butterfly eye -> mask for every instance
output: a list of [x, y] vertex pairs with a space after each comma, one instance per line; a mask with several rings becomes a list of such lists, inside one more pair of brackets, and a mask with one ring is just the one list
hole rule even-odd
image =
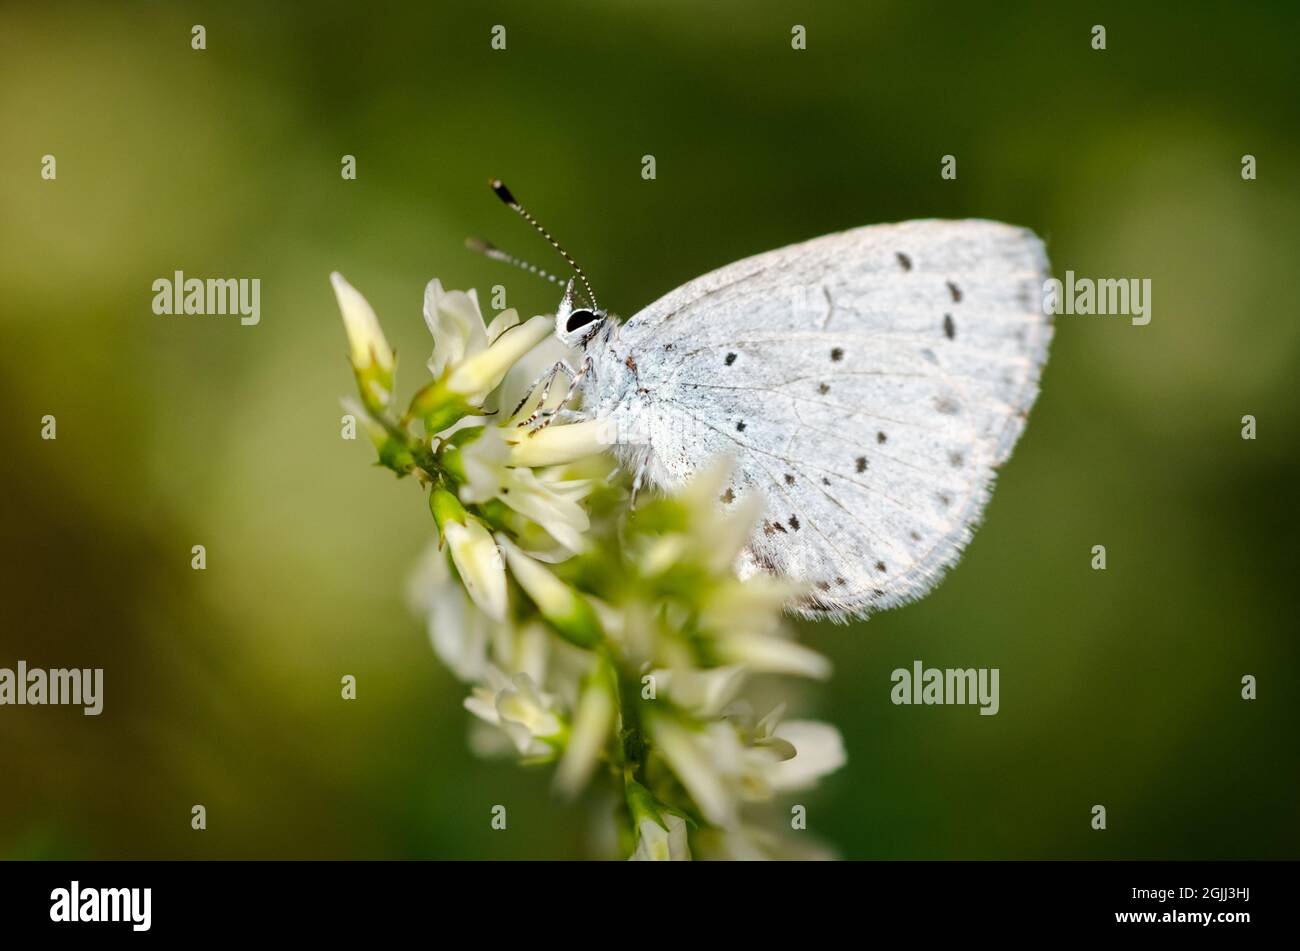
[[590, 323], [597, 319], [597, 315], [589, 309], [584, 308], [576, 310], [569, 316], [565, 326], [566, 332], [573, 332]]

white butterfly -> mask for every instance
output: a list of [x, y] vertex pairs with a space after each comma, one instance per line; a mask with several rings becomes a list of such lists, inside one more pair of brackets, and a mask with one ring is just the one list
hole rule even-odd
[[[580, 369], [556, 365], [583, 395], [583, 414], [614, 420], [617, 454], [643, 479], [672, 491], [720, 455], [734, 459], [732, 483], [720, 496], [725, 506], [758, 492], [766, 512], [741, 560], [742, 575], [767, 570], [800, 583], [806, 592], [791, 608], [802, 615], [842, 621], [919, 598], [958, 560], [988, 500], [997, 468], [1010, 456], [1034, 400], [1053, 329], [1040, 304], [1049, 266], [1041, 241], [1029, 230], [985, 220], [922, 220], [857, 228], [748, 258], [690, 281], [620, 324], [598, 307], [582, 270], [497, 181], [497, 194], [541, 231], [574, 268], [582, 287], [570, 279], [555, 319], [559, 340], [586, 353]], [[491, 256], [521, 264], [493, 247], [478, 246]]]

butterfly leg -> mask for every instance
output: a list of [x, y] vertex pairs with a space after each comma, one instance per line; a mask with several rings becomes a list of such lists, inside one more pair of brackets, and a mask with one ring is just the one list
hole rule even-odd
[[545, 394], [537, 409], [527, 419], [518, 425], [525, 426], [532, 426], [533, 433], [545, 428], [554, 421], [558, 413], [565, 410], [575, 395], [578, 388], [588, 374], [592, 372], [594, 362], [591, 356], [587, 356], [579, 370], [575, 374], [565, 363], [564, 368], [570, 376], [569, 388], [558, 406], [554, 408], [545, 408], [549, 392], [550, 383], [548, 382]]
[[[523, 396], [510, 415], [515, 416], [528, 402], [538, 387], [544, 385], [543, 394], [538, 407], [544, 406], [549, 397], [550, 389], [555, 379], [559, 374], [563, 373], [572, 381], [576, 375], [575, 371], [562, 359], [538, 376], [527, 388]], [[536, 411], [517, 425], [526, 426], [534, 422], [538, 415]]]
[[648, 465], [648, 456], [644, 456], [639, 461], [634, 475], [631, 489], [630, 508], [635, 511], [637, 498], [640, 490], [644, 483], [646, 472]]

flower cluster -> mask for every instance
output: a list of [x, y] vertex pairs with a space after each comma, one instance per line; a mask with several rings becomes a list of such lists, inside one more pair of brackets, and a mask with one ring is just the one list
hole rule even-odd
[[351, 407], [364, 418], [382, 464], [425, 485], [437, 535], [410, 585], [413, 603], [427, 618], [433, 648], [454, 674], [471, 687], [464, 705], [479, 725], [470, 738], [478, 753], [511, 755], [526, 763], [555, 763], [555, 790], [570, 798], [598, 780], [617, 794], [621, 852], [638, 859], [807, 855], [817, 850], [755, 824], [755, 814], [781, 794], [808, 787], [844, 762], [843, 743], [834, 727], [812, 721], [782, 720], [783, 703], [759, 712], [743, 692], [771, 674], [824, 679], [829, 662], [792, 639], [781, 618], [791, 590], [775, 578], [738, 579], [732, 567], [760, 512], [741, 504], [728, 514], [716, 503], [729, 473], [719, 462], [679, 493], [631, 503], [628, 480], [604, 451], [611, 439], [601, 419], [535, 425], [543, 408], [551, 421], [565, 394], [546, 384], [549, 368], [567, 356], [548, 316], [523, 321], [510, 309], [485, 324], [474, 292], [446, 291], [436, 279], [426, 289], [423, 313], [434, 340], [430, 382], [417, 392], [400, 418], [391, 409], [396, 360], [366, 299], [336, 274], [332, 278], [343, 316], [360, 397]]

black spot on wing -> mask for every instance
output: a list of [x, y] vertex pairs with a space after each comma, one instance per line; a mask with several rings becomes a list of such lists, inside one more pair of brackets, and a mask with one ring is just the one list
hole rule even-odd
[[735, 361], [737, 357], [737, 354], [733, 352], [726, 353], [724, 360], [724, 364], [728, 366], [732, 365]]
[[905, 254], [901, 252], [896, 252], [896, 257], [901, 268], [905, 271], [910, 271], [912, 268], [912, 263], [910, 258]]
[[842, 348], [836, 347], [831, 350], [830, 355], [832, 362], [838, 362], [842, 360], [844, 355], [844, 352]]

